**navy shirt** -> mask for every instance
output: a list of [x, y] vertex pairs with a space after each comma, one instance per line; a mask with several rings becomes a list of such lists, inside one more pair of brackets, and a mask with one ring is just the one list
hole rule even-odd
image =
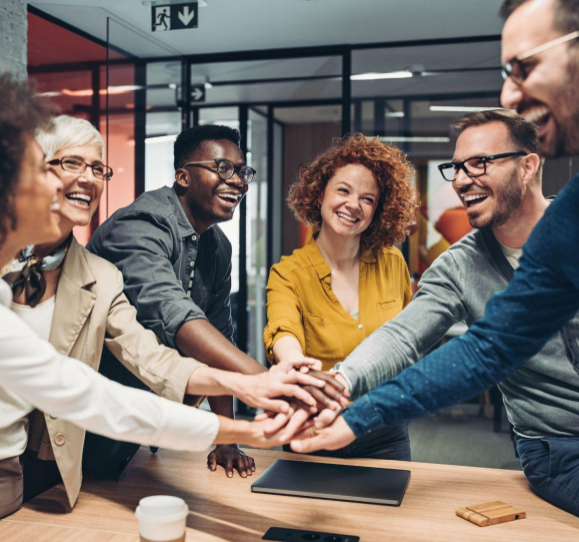
[[[393, 426], [466, 400], [482, 392], [511, 374], [540, 350], [550, 338], [566, 324], [579, 311], [579, 176], [575, 176], [549, 207], [525, 244], [519, 267], [506, 290], [494, 296], [487, 305], [484, 318], [475, 323], [466, 334], [453, 340], [430, 354], [392, 380], [385, 382], [355, 402], [342, 416], [358, 438], [374, 429], [383, 426]], [[574, 341], [579, 341], [579, 329], [569, 329]], [[579, 373], [579, 358], [570, 360], [575, 370]]]
[[231, 245], [219, 226], [213, 226], [201, 235], [196, 232], [189, 221], [173, 188], [164, 187], [157, 190], [146, 192], [130, 205], [117, 211], [97, 229], [87, 246], [88, 250], [111, 262], [119, 268], [123, 275], [125, 283], [125, 293], [130, 301], [137, 309], [137, 318], [142, 325], [154, 331], [161, 342], [176, 349], [175, 337], [182, 324], [193, 319], [206, 319], [228, 339], [232, 341], [233, 332], [230, 305], [231, 275]]

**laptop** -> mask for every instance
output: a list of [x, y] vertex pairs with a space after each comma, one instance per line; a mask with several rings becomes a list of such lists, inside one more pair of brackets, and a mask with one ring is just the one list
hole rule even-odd
[[275, 461], [251, 486], [252, 492], [298, 496], [396, 506], [400, 505], [410, 478], [410, 471], [393, 469], [336, 464], [281, 460]]

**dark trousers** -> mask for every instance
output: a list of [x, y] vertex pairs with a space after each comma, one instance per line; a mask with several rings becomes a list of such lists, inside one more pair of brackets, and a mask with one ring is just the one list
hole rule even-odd
[[62, 482], [62, 479], [56, 461], [46, 461], [38, 459], [36, 452], [27, 449], [21, 457], [23, 476], [23, 501], [24, 503], [34, 498]]
[[516, 441], [517, 448], [524, 473], [533, 491], [539, 496], [548, 502], [572, 514], [579, 516], [579, 437], [548, 437], [537, 439], [530, 439], [517, 436]]
[[[369, 434], [356, 440], [352, 443], [341, 449], [333, 451], [320, 450], [310, 455], [340, 458], [366, 458], [386, 460], [390, 460], [411, 461], [410, 442], [406, 423], [398, 426], [390, 428], [384, 428], [373, 431]], [[288, 444], [283, 446], [284, 451], [292, 451]]]

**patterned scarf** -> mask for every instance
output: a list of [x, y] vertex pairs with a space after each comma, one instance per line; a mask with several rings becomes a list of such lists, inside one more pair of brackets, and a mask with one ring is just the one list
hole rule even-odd
[[67, 240], [48, 255], [41, 259], [37, 258], [34, 253], [34, 245], [30, 245], [25, 249], [4, 269], [2, 278], [10, 285], [15, 298], [20, 296], [23, 291], [25, 292], [25, 304], [34, 307], [41, 301], [46, 289], [46, 281], [43, 274], [44, 271], [51, 271], [59, 268], [63, 263], [73, 238], [72, 233]]

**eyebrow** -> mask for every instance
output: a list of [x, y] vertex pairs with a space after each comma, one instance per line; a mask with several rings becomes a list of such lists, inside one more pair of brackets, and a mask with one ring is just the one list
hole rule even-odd
[[[61, 158], [74, 158], [78, 159], [82, 161], [85, 161], [85, 158], [81, 156], [77, 155], [68, 155]], [[104, 161], [103, 163], [102, 160], [97, 160], [90, 163], [92, 165], [104, 165]]]
[[[351, 189], [352, 187], [352, 185], [346, 181], [341, 181], [343, 180], [339, 181], [336, 187], [338, 187], [342, 184]], [[366, 192], [361, 195], [363, 196], [367, 196], [378, 197], [379, 195], [372, 192]]]

